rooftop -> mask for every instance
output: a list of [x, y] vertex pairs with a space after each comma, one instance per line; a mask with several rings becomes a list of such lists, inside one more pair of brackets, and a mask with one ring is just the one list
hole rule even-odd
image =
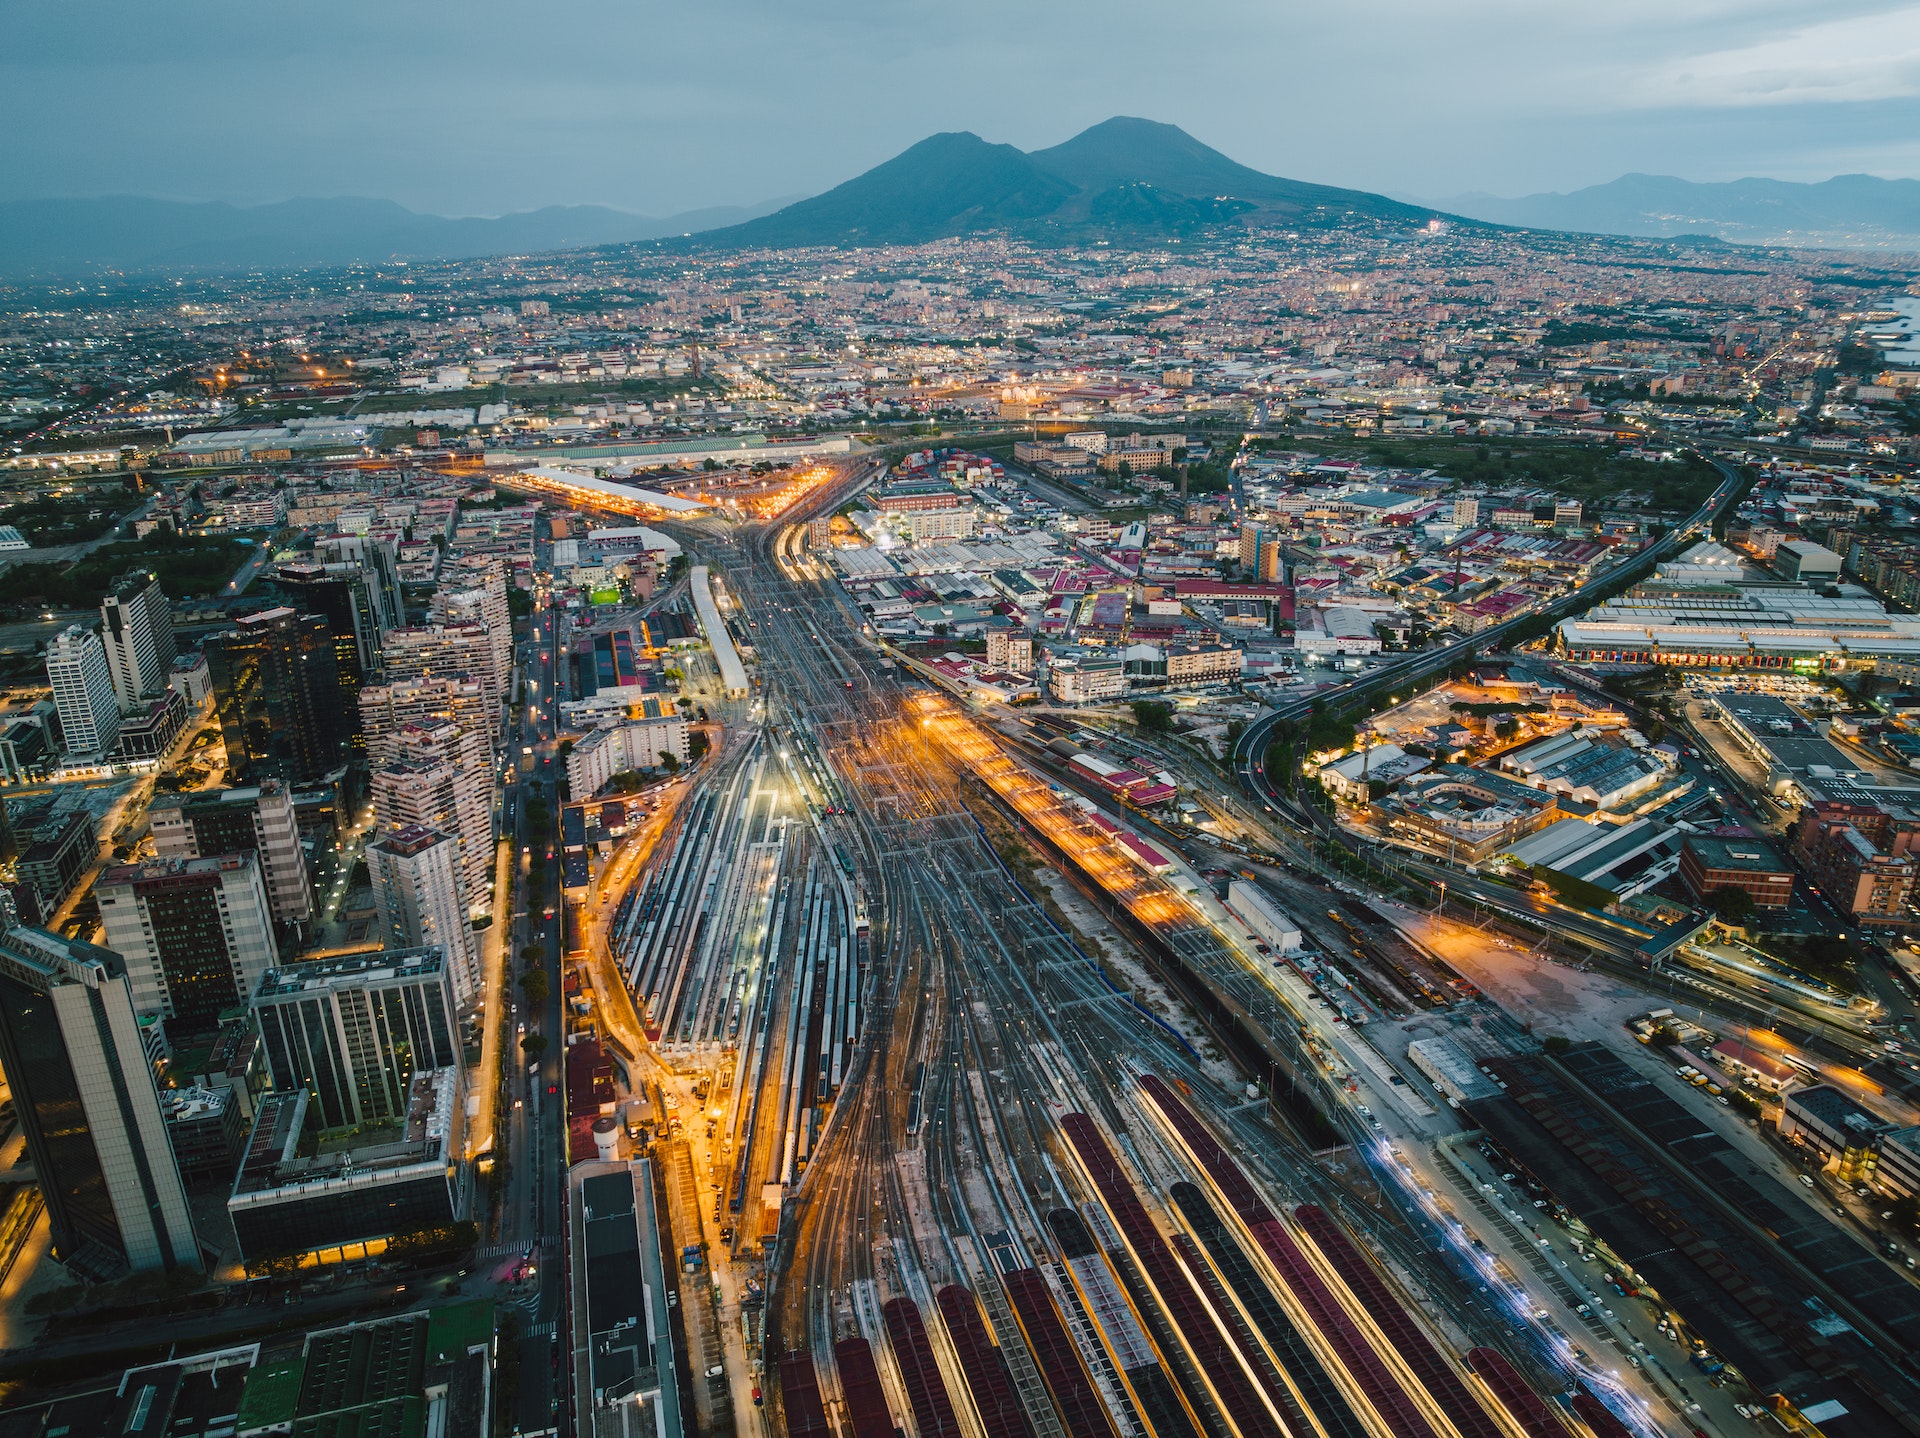
[[163, 809], [195, 809], [253, 804], [264, 794], [272, 795], [279, 792], [279, 781], [269, 780], [258, 784], [235, 788], [178, 793], [156, 793], [148, 807], [150, 812]]
[[293, 1431], [297, 1438], [422, 1438], [429, 1432], [448, 1438], [483, 1438], [489, 1403], [488, 1371], [496, 1326], [492, 1302], [478, 1301], [310, 1333], [302, 1357]]
[[1768, 843], [1752, 838], [1735, 838], [1725, 839], [1702, 835], [1689, 835], [1684, 842], [1684, 848], [1692, 853], [1705, 869], [1775, 874], [1792, 872], [1791, 868]]
[[372, 848], [402, 857], [411, 857], [446, 841], [447, 836], [432, 828], [417, 824], [410, 824], [373, 844]]
[[370, 983], [436, 975], [445, 968], [444, 952], [437, 944], [410, 948], [372, 952], [270, 969], [263, 975], [255, 997], [257, 1002], [335, 987], [351, 987]]
[[237, 1432], [242, 1433], [290, 1424], [296, 1416], [305, 1366], [305, 1357], [301, 1354], [258, 1365], [249, 1373], [238, 1411]]
[[448, 1068], [415, 1073], [403, 1124], [358, 1135], [338, 1145], [324, 1145], [311, 1159], [298, 1154], [307, 1108], [304, 1089], [291, 1095], [271, 1095], [263, 1101], [235, 1182], [230, 1207], [249, 1206], [285, 1195], [309, 1196], [327, 1184], [365, 1182], [443, 1166], [454, 1159], [461, 1119], [459, 1069]]
[[1789, 1106], [1806, 1114], [1835, 1131], [1854, 1132], [1865, 1138], [1892, 1131], [1896, 1126], [1869, 1111], [1838, 1089], [1827, 1085], [1820, 1085], [1795, 1091], [1786, 1096]]
[[99, 878], [97, 887], [106, 888], [124, 885], [148, 886], [182, 881], [215, 882], [220, 874], [241, 870], [254, 861], [251, 850], [245, 852], [190, 858], [179, 857], [163, 858], [109, 868]]
[[159, 1090], [163, 1115], [168, 1122], [186, 1122], [219, 1117], [236, 1102], [236, 1092], [231, 1088], [209, 1088], [195, 1086], [184, 1088]]

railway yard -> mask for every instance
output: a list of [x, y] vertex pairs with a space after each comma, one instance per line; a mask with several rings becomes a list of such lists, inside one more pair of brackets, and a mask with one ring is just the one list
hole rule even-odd
[[[1660, 1430], [1646, 1393], [1535, 1314], [1511, 1268], [1445, 1236], [1452, 1216], [1401, 1201], [1414, 1169], [1362, 1100], [1385, 1090], [1355, 1029], [1479, 998], [1368, 907], [1310, 875], [1272, 872], [1270, 890], [1305, 922], [1324, 968], [1277, 965], [1185, 864], [1156, 872], [1062, 771], [1045, 727], [984, 723], [877, 656], [799, 553], [800, 524], [688, 526], [686, 545], [727, 576], [734, 634], [763, 680], [612, 904], [604, 942], [661, 1072], [649, 1116], [690, 1147], [712, 1203], [695, 1216], [727, 1328], [736, 1409], [792, 1434], [1113, 1434], [1456, 1438]], [[1151, 992], [1069, 926], [1034, 877], [1052, 865], [1165, 979]], [[1210, 1022], [1222, 1043], [1198, 1046], [1161, 1014], [1167, 999]], [[706, 1282], [681, 1280], [690, 1308]]]
[[[755, 692], [719, 708], [723, 740], [619, 869], [631, 879], [605, 899], [603, 970], [624, 987], [647, 1054], [627, 1075], [646, 1103], [654, 1155], [683, 1153], [699, 1199], [674, 1210], [672, 1245], [683, 1253], [673, 1340], [718, 1361], [681, 1360], [684, 1410], [699, 1366], [744, 1431], [936, 1438], [1528, 1438], [1744, 1432], [1752, 1420], [1731, 1385], [1654, 1380], [1632, 1333], [1594, 1313], [1599, 1285], [1541, 1239], [1543, 1221], [1489, 1203], [1453, 1106], [1385, 1059], [1370, 1032], [1426, 1022], [1461, 1034], [1491, 1062], [1530, 1063], [1540, 1043], [1419, 937], [1417, 918], [1330, 878], [1282, 842], [1225, 844], [1220, 833], [1263, 831], [1242, 797], [1211, 794], [1212, 838], [1120, 809], [1065, 758], [1087, 743], [1143, 765], [1187, 762], [1145, 736], [1092, 732], [1057, 719], [966, 709], [884, 656], [804, 549], [805, 513], [838, 503], [870, 477], [855, 464], [777, 523], [686, 522], [675, 535], [727, 582], [730, 635], [758, 671]], [[1244, 915], [1264, 901], [1298, 918], [1297, 952], [1277, 956]], [[579, 1431], [616, 1432], [625, 1419], [578, 1387]], [[1073, 925], [1041, 874], [1102, 920], [1104, 941]], [[1859, 1433], [1899, 1432], [1868, 1413]]]

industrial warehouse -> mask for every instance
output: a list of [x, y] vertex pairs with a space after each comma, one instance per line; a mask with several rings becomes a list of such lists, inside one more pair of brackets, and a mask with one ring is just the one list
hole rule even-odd
[[1560, 647], [1569, 659], [1595, 662], [1824, 671], [1874, 667], [1880, 661], [1913, 663], [1920, 655], [1920, 616], [1892, 613], [1863, 589], [1811, 588], [1803, 581], [1787, 582], [1744, 565], [1733, 552], [1713, 543], [1696, 544], [1676, 561], [1658, 566], [1657, 577], [1558, 625]]

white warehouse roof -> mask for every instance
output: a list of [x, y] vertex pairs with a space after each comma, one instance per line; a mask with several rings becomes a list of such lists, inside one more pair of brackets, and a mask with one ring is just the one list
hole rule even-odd
[[[627, 483], [600, 479], [572, 470], [548, 466], [534, 466], [521, 472], [522, 478], [540, 481], [531, 487], [569, 489], [620, 503], [650, 507], [666, 513], [691, 514], [705, 512], [710, 505]], [[502, 476], [504, 482], [511, 484], [513, 479]]]

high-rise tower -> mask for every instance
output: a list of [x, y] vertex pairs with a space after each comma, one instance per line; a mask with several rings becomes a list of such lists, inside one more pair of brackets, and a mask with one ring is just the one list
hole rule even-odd
[[0, 1058], [48, 1212], [53, 1254], [59, 1261], [94, 1278], [112, 1278], [131, 1270], [199, 1270], [202, 1264], [186, 1199], [134, 1011], [125, 965], [115, 952], [19, 925], [0, 932]]
[[48, 673], [67, 751], [77, 755], [105, 755], [114, 747], [122, 719], [104, 644], [96, 633], [82, 625], [72, 625], [49, 643], [47, 654]]
[[169, 605], [154, 573], [136, 570], [120, 577], [102, 601], [103, 638], [112, 684], [121, 709], [131, 711], [141, 699], [164, 692], [176, 650]]
[[235, 629], [208, 637], [203, 645], [230, 766], [253, 779], [278, 778], [294, 783], [314, 782], [338, 770], [348, 759], [348, 727], [333, 636], [325, 618], [282, 607], [243, 617]]

